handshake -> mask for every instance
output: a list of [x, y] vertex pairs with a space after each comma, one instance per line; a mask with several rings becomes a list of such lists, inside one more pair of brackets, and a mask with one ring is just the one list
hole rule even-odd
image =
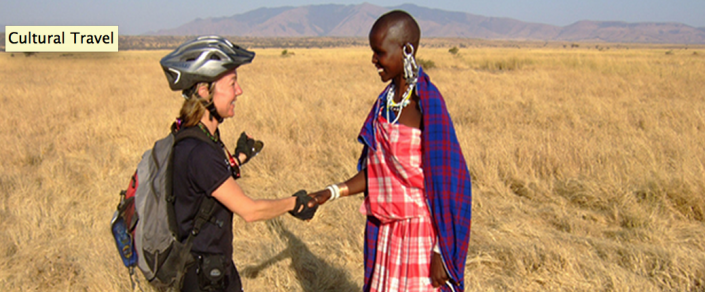
[[[301, 220], [309, 220], [313, 218], [317, 210], [318, 206], [329, 200], [333, 200], [341, 196], [341, 192], [347, 192], [347, 186], [343, 191], [336, 185], [332, 185], [324, 190], [309, 194], [304, 190], [300, 190], [293, 195], [296, 199], [295, 207], [288, 212], [293, 216]], [[242, 132], [236, 144], [235, 156], [238, 166], [241, 166], [257, 155], [262, 149], [264, 145], [262, 141], [253, 139], [244, 132]]]
[[[288, 213], [301, 220], [311, 220], [318, 210], [318, 206], [330, 200], [334, 200], [341, 196], [342, 193], [348, 193], [347, 186], [344, 183], [342, 189], [337, 185], [332, 185], [323, 190], [309, 194], [304, 189], [297, 192], [292, 196], [296, 197], [296, 203], [293, 209]], [[244, 132], [242, 132], [237, 142], [235, 149], [235, 156], [230, 158], [237, 160], [237, 174], [236, 178], [239, 177], [239, 167], [248, 162], [258, 154], [264, 146], [263, 142], [259, 140], [255, 140]]]
[[313, 218], [317, 210], [319, 204], [315, 197], [310, 196], [305, 190], [300, 190], [294, 194], [296, 198], [296, 203], [294, 208], [288, 212], [293, 216], [301, 220], [309, 220]]
[[[300, 190], [293, 195], [296, 197], [296, 203], [294, 209], [288, 212], [293, 216], [302, 220], [309, 220], [314, 217], [316, 211], [319, 205], [321, 205], [330, 200], [338, 199], [341, 195], [341, 189], [336, 185], [331, 185], [325, 189], [314, 193], [308, 193], [304, 190]], [[344, 187], [344, 192], [347, 192], [347, 187]]]

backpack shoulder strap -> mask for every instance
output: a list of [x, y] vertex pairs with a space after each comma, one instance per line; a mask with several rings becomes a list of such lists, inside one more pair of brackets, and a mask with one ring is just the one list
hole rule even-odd
[[189, 128], [184, 128], [177, 131], [172, 131], [175, 137], [174, 145], [186, 139], [192, 138], [200, 140], [205, 142], [220, 151], [222, 150], [220, 145], [209, 138], [200, 128], [196, 127], [187, 127]]
[[194, 226], [191, 233], [188, 235], [191, 237], [198, 235], [202, 227], [205, 223], [210, 221], [215, 209], [216, 201], [214, 198], [206, 196], [200, 204], [198, 213], [194, 219]]

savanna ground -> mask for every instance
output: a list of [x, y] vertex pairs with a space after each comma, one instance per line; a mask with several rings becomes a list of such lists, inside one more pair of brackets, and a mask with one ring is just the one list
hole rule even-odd
[[[705, 48], [674, 49], [652, 48], [596, 50], [584, 48], [462, 48], [454, 55], [445, 48], [421, 48], [419, 57], [436, 65], [426, 71], [444, 95], [473, 179], [473, 227], [464, 279], [469, 291], [705, 291]], [[44, 53], [29, 57], [0, 53], [0, 161], [0, 285], [3, 291], [130, 291], [128, 273], [118, 258], [108, 226], [121, 189], [125, 188], [142, 152], [165, 135], [182, 102], [180, 95], [169, 90], [158, 62], [168, 51], [131, 51], [115, 53], [54, 54]], [[245, 94], [236, 102], [236, 116], [221, 126], [222, 135], [231, 149], [241, 130], [265, 141], [264, 151], [244, 168], [240, 185], [254, 198], [286, 197], [300, 189], [314, 191], [352, 176], [361, 145], [356, 142], [357, 133], [375, 97], [383, 88], [366, 48], [293, 49], [283, 58], [280, 49], [258, 49], [254, 62], [238, 70]], [[267, 222], [248, 223], [235, 218], [234, 260], [242, 275], [246, 291], [359, 291], [363, 280], [362, 247], [364, 217], [358, 212], [362, 197], [345, 198], [323, 206], [308, 224], [286, 215]]]

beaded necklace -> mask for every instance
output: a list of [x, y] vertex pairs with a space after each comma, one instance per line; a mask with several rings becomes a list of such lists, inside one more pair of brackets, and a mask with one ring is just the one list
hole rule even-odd
[[199, 121], [198, 126], [206, 135], [207, 136], [213, 141], [217, 143], [219, 142], [219, 141], [218, 137], [212, 135], [208, 129], [206, 129], [205, 125]]
[[413, 90], [417, 82], [418, 78], [413, 78], [407, 87], [402, 97], [401, 101], [398, 103], [394, 102], [395, 88], [394, 83], [390, 84], [390, 85], [387, 91], [387, 100], [386, 115], [387, 121], [390, 121], [390, 110], [396, 112], [396, 116], [394, 120], [389, 123], [393, 124], [397, 123], [401, 115], [403, 109], [410, 104], [410, 99], [412, 95]]

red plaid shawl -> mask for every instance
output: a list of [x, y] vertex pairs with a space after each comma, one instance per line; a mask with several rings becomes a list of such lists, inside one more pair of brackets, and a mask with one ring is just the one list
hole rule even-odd
[[[425, 180], [425, 189], [432, 215], [433, 223], [439, 238], [441, 252], [453, 282], [458, 283], [454, 286], [455, 291], [464, 291], [464, 273], [471, 228], [471, 183], [468, 169], [443, 97], [425, 72], [420, 68], [417, 89], [423, 114], [423, 165]], [[366, 120], [358, 138], [364, 147], [358, 163], [358, 170], [363, 169], [367, 151], [375, 150], [375, 140], [373, 121], [386, 101], [385, 90], [378, 98]], [[377, 233], [380, 222], [374, 217], [368, 216], [365, 235], [365, 284], [363, 291], [369, 291], [369, 282], [375, 261]], [[451, 291], [445, 285], [442, 291]]]

